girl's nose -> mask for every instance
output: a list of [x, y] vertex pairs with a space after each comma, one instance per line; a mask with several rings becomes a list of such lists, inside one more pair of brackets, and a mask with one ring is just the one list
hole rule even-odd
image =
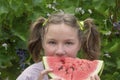
[[55, 51], [56, 56], [64, 56], [66, 53], [63, 46], [61, 45], [59, 45], [56, 49], [56, 53]]

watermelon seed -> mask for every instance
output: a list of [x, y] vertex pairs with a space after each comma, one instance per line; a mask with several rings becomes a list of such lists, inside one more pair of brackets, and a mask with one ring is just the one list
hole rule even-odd
[[63, 63], [61, 64], [65, 64], [65, 61], [61, 59], [60, 61]]
[[57, 69], [59, 70], [63, 69], [63, 66], [61, 66]]
[[74, 67], [71, 66], [70, 68], [74, 71]]
[[84, 71], [84, 69], [81, 65], [81, 70]]
[[66, 69], [66, 74], [68, 74], [68, 69]]

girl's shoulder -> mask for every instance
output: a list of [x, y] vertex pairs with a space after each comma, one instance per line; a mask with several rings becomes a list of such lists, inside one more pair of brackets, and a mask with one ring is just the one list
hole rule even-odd
[[44, 70], [44, 68], [42, 62], [36, 62], [38, 63], [34, 63], [26, 68], [22, 73], [27, 73], [25, 72], [29, 73], [27, 72], [31, 73], [34, 73]]
[[39, 76], [41, 71], [44, 70], [44, 66], [43, 66], [42, 62], [37, 62], [39, 63], [35, 63], [26, 68], [18, 77], [16, 80], [37, 80], [37, 79]]

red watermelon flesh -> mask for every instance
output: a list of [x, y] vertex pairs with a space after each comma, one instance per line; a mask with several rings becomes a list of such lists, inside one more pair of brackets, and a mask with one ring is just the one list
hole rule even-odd
[[90, 76], [93, 76], [99, 73], [100, 71], [101, 69], [102, 71], [103, 65], [103, 61], [101, 60], [95, 60], [91, 61], [89, 60], [76, 58], [64, 57], [51, 57], [45, 56], [43, 58], [43, 62], [46, 70], [47, 69], [53, 69], [53, 72], [52, 72], [48, 74], [51, 78], [54, 78], [59, 77], [63, 79], [61, 80], [90, 80]]

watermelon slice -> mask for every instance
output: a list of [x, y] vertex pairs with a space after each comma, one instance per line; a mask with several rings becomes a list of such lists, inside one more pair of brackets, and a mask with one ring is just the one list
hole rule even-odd
[[43, 59], [43, 63], [45, 67], [45, 69], [53, 69], [53, 72], [48, 73], [48, 75], [52, 78], [54, 78], [59, 77], [63, 79], [61, 80], [90, 80], [90, 76], [93, 76], [99, 73], [103, 68], [103, 61], [101, 60], [95, 60], [91, 61], [84, 59], [75, 58], [65, 57], [52, 57], [44, 56]]

